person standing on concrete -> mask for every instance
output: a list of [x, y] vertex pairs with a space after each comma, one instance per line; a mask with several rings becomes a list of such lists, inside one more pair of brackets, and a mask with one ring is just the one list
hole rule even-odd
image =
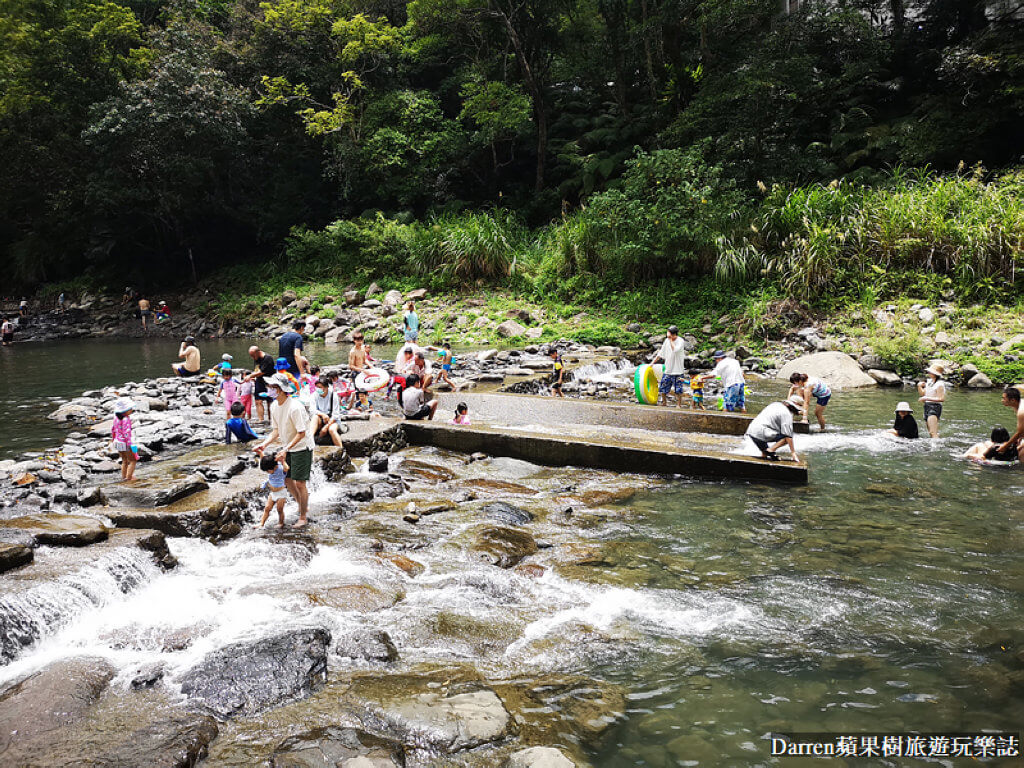
[[252, 345], [247, 352], [254, 362], [254, 371], [246, 377], [246, 381], [252, 381], [254, 385], [253, 393], [256, 409], [257, 421], [265, 421], [264, 410], [265, 397], [267, 390], [266, 382], [276, 373], [274, 359], [262, 351], [258, 345]]
[[793, 461], [800, 462], [794, 445], [793, 434], [793, 417], [803, 408], [803, 398], [798, 395], [792, 395], [787, 400], [770, 403], [752, 420], [745, 433], [760, 451], [763, 459], [778, 460], [776, 452], [785, 443], [789, 448]]
[[286, 486], [298, 505], [299, 517], [293, 527], [300, 528], [308, 525], [308, 490], [307, 485], [311, 472], [314, 442], [308, 431], [309, 415], [304, 405], [294, 395], [296, 390], [291, 381], [283, 374], [277, 373], [267, 381], [267, 393], [273, 400], [270, 408], [271, 432], [265, 440], [252, 450], [262, 458], [267, 447], [279, 440], [283, 447], [275, 454], [276, 461], [287, 462]]
[[302, 355], [303, 345], [303, 331], [305, 327], [305, 321], [297, 318], [292, 323], [293, 330], [285, 333], [278, 339], [278, 359], [282, 358], [288, 362], [288, 370], [297, 380], [305, 372], [303, 364], [304, 359]]
[[661, 405], [667, 406], [670, 392], [675, 391], [677, 402], [677, 407], [681, 408], [685, 389], [685, 355], [684, 340], [678, 336], [678, 327], [671, 325], [667, 330], [667, 335], [657, 355], [653, 360], [652, 366], [664, 361], [665, 366], [663, 374], [659, 383], [659, 393], [661, 397]]
[[707, 374], [701, 378], [707, 379], [716, 378], [720, 379], [723, 390], [723, 403], [725, 411], [746, 413], [745, 394], [745, 379], [739, 361], [734, 358], [727, 357], [725, 351], [719, 350], [714, 353], [715, 367], [710, 374]]

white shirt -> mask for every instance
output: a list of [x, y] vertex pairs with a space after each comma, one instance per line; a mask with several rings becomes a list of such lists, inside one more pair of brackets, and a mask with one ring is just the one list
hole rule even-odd
[[941, 395], [945, 395], [945, 384], [941, 379], [938, 379], [934, 382], [926, 381], [925, 383], [924, 394], [925, 398], [930, 400], [933, 399], [937, 401]]
[[755, 417], [746, 430], [746, 435], [768, 442], [777, 440], [779, 435], [792, 438], [793, 434], [793, 411], [783, 402], [773, 402], [768, 405]]
[[739, 384], [743, 384], [745, 380], [739, 361], [733, 358], [725, 357], [720, 360], [713, 370], [713, 374], [721, 379], [723, 388], [727, 388]]
[[289, 449], [290, 452], [294, 452], [314, 448], [314, 441], [309, 429], [309, 415], [306, 408], [298, 398], [290, 396], [280, 405], [276, 400], [271, 404], [270, 415], [273, 428], [277, 430], [279, 438], [283, 446], [288, 446], [295, 437], [298, 432], [305, 432], [305, 438]]
[[664, 375], [680, 375], [685, 373], [685, 358], [684, 341], [681, 337], [677, 336], [674, 342], [670, 338], [666, 337], [658, 354], [665, 362]]

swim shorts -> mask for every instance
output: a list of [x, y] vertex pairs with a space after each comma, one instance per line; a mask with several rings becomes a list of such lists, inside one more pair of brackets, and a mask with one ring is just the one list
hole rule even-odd
[[670, 392], [677, 394], [682, 394], [685, 388], [684, 375], [676, 375], [664, 374], [660, 380], [658, 390], [660, 394], [666, 394]]
[[446, 372], [451, 372], [452, 368], [451, 364], [442, 364], [442, 370]]
[[286, 453], [289, 468], [286, 477], [299, 482], [303, 482], [308, 481], [311, 473], [313, 451], [308, 449]]
[[924, 405], [924, 417], [926, 419], [933, 415], [937, 418], [941, 418], [942, 410], [942, 403], [926, 402]]
[[745, 409], [745, 401], [744, 384], [740, 383], [731, 386], [725, 389], [723, 396], [724, 410], [731, 412], [741, 411]]
[[175, 369], [179, 377], [195, 377], [200, 375], [200, 370], [193, 371], [189, 371], [182, 366], [182, 367]]
[[822, 407], [827, 406], [829, 402], [832, 395], [830, 394], [820, 397], [816, 397], [816, 401], [817, 405], [822, 406]]

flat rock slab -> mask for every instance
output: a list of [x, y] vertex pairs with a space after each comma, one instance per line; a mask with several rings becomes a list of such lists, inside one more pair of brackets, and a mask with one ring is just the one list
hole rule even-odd
[[317, 628], [290, 631], [252, 641], [239, 642], [217, 650], [206, 657], [181, 678], [181, 692], [197, 700], [217, 716], [224, 719], [239, 715], [253, 715], [285, 702], [305, 698], [325, 682], [327, 667], [327, 650], [331, 637], [326, 629]]
[[558, 748], [537, 746], [527, 748], [513, 753], [505, 764], [504, 768], [576, 768], [576, 763], [567, 757]]
[[367, 729], [385, 735], [410, 747], [433, 749], [446, 753], [454, 753], [502, 740], [509, 735], [513, 727], [511, 717], [500, 697], [481, 682], [458, 684], [459, 691], [433, 687], [428, 679], [414, 676], [390, 676], [383, 685], [372, 678], [361, 678], [349, 691], [350, 695], [363, 701]]
[[275, 752], [271, 762], [272, 768], [334, 768], [339, 765], [345, 768], [401, 768], [406, 765], [404, 747], [396, 741], [379, 737], [354, 728], [327, 727], [313, 730], [290, 738], [281, 743]]
[[207, 489], [210, 485], [200, 474], [194, 474], [182, 477], [172, 476], [156, 476], [138, 479], [132, 483], [126, 483], [107, 486], [103, 489], [103, 494], [110, 504], [139, 508], [150, 508], [164, 506]]
[[114, 675], [114, 669], [105, 659], [82, 657], [56, 662], [10, 686], [0, 694], [0, 754], [5, 765], [25, 764], [17, 755], [30, 755], [40, 749], [44, 749], [55, 733], [82, 718], [87, 710], [98, 698]]
[[31, 563], [34, 557], [34, 553], [32, 548], [23, 544], [9, 543], [0, 543], [0, 573], [4, 573], [18, 567]]
[[25, 532], [32, 536], [37, 545], [58, 546], [85, 546], [106, 540], [108, 536], [108, 529], [95, 518], [52, 513], [19, 517], [0, 521], [0, 528], [13, 529]]

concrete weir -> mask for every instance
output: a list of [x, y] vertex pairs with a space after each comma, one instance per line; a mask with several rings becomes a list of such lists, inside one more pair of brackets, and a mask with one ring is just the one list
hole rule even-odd
[[[751, 417], [743, 415], [627, 405], [615, 405], [514, 395], [459, 394], [443, 396], [436, 421], [402, 423], [408, 442], [467, 452], [477, 451], [549, 465], [574, 465], [629, 472], [648, 472], [799, 484], [808, 482], [808, 467], [802, 462], [770, 461], [728, 452], [740, 446]], [[473, 423], [470, 427], [451, 425], [447, 415], [459, 401], [467, 402]]]

